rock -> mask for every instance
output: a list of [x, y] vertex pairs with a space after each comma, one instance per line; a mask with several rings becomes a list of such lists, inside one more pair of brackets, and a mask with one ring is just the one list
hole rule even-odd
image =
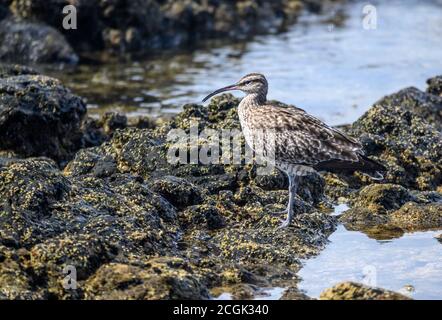
[[142, 267], [118, 263], [105, 264], [97, 271], [95, 275], [85, 282], [86, 299], [124, 300], [128, 299], [147, 300], [170, 299], [209, 299], [208, 290], [193, 273], [191, 267], [186, 264], [183, 260], [176, 258], [157, 258], [145, 261]]
[[320, 296], [320, 300], [410, 300], [412, 299], [399, 293], [383, 289], [366, 286], [358, 283], [350, 282], [343, 282], [323, 291]]
[[61, 63], [76, 64], [78, 61], [78, 57], [62, 35], [55, 29], [42, 23], [26, 22], [13, 19], [6, 19], [0, 22], [0, 60], [18, 63]]
[[414, 88], [409, 88], [384, 98], [378, 102], [353, 124], [351, 131], [353, 135], [359, 137], [367, 153], [381, 159], [383, 163], [387, 165], [388, 171], [385, 176], [386, 181], [419, 190], [435, 190], [442, 182], [442, 150], [440, 146], [442, 142], [442, 135], [440, 131], [442, 98], [424, 93]]
[[298, 289], [297, 287], [291, 287], [287, 289], [286, 289], [283, 294], [280, 300], [314, 300]]
[[[39, 214], [43, 216], [47, 214], [50, 207], [53, 203], [63, 199], [70, 190], [70, 183], [61, 173], [54, 162], [48, 159], [40, 159], [35, 159], [19, 160], [9, 164], [5, 167], [0, 169], [0, 191], [1, 197], [4, 201], [8, 201], [8, 205], [23, 210], [32, 212], [36, 215]], [[17, 224], [15, 230], [19, 229]]]
[[143, 1], [103, 0], [79, 1], [75, 3], [78, 14], [77, 29], [63, 30], [62, 25], [64, 16], [61, 12], [64, 6], [71, 4], [68, 0], [12, 0], [10, 6], [13, 16], [28, 20], [38, 20], [48, 24], [62, 32], [77, 51], [109, 49], [117, 52], [147, 50], [158, 48], [168, 48], [192, 44], [204, 39], [217, 38], [227, 38], [243, 39], [256, 34], [282, 31], [297, 20], [303, 6], [303, 2], [307, 3], [306, 9], [318, 10], [322, 6], [318, 1], [316, 5], [311, 5], [312, 1], [289, 1], [285, 0], [269, 1], [246, 1], [236, 2], [198, 1], [190, 0], [170, 1], [148, 0]]
[[433, 91], [437, 88], [437, 84], [440, 78], [436, 77], [426, 81], [429, 85], [427, 93], [419, 90], [419, 89], [412, 87], [401, 90], [394, 94], [385, 97], [375, 104], [391, 107], [400, 106], [402, 109], [410, 111], [423, 118], [429, 123], [439, 129], [442, 129], [442, 97], [435, 96], [428, 91]]
[[100, 120], [102, 126], [106, 135], [110, 135], [111, 134], [117, 129], [123, 129], [127, 127], [127, 117], [124, 115], [117, 113], [112, 112], [108, 112], [104, 114], [104, 115]]
[[[111, 245], [101, 238], [93, 234], [78, 234], [74, 235], [62, 234], [60, 236], [53, 238], [47, 240], [34, 246], [30, 251], [30, 262], [29, 264], [33, 271], [35, 278], [47, 279], [48, 290], [48, 294], [54, 297], [73, 298], [77, 299], [82, 297], [82, 289], [78, 282], [86, 279], [90, 276], [103, 264], [115, 257], [118, 253], [118, 248]], [[75, 270], [75, 275], [76, 285], [78, 290], [65, 290], [65, 279], [68, 274], [66, 270]]]
[[236, 284], [230, 286], [226, 288], [219, 288], [212, 290], [213, 296], [219, 299], [223, 299], [222, 294], [224, 294], [224, 298], [227, 294], [228, 299], [237, 300], [249, 300], [254, 299], [255, 295], [259, 294], [258, 290], [259, 288], [249, 284], [240, 283]]
[[[220, 242], [221, 256], [229, 261], [237, 261], [243, 265], [256, 264], [262, 267], [266, 264], [272, 263], [266, 273], [276, 272], [275, 265], [285, 265], [294, 267], [299, 264], [299, 260], [302, 256], [312, 254], [316, 249], [317, 242], [313, 239], [316, 239], [322, 242], [323, 237], [333, 231], [335, 227], [335, 222], [333, 218], [325, 214], [314, 213], [298, 215], [297, 220], [299, 222], [300, 228], [289, 229], [278, 232], [276, 228], [281, 221], [264, 212], [257, 212], [255, 208], [249, 206], [244, 209], [248, 209], [250, 217], [242, 215], [241, 228], [223, 228], [211, 241]], [[306, 224], [310, 224], [313, 234], [306, 235], [307, 228], [305, 229]], [[292, 252], [297, 252], [296, 256]]]
[[17, 64], [6, 64], [0, 63], [0, 78], [4, 78], [12, 76], [25, 75], [36, 75], [39, 73], [33, 69], [29, 67]]
[[128, 119], [128, 125], [132, 127], [135, 127], [139, 129], [153, 129], [157, 128], [156, 119], [146, 116], [135, 116], [137, 117], [132, 117]]
[[117, 172], [117, 170], [116, 163], [112, 157], [106, 157], [98, 160], [95, 164], [92, 170], [92, 173], [94, 176], [99, 178], [110, 177], [115, 173]]
[[275, 168], [269, 175], [257, 175], [254, 179], [256, 185], [265, 190], [277, 190], [287, 188], [288, 190], [288, 179], [285, 174], [279, 170]]
[[85, 279], [95, 271], [99, 266], [112, 259], [118, 252], [118, 248], [106, 248], [106, 244], [100, 238], [96, 238], [92, 235], [78, 234], [80, 235], [62, 235], [45, 241], [34, 246], [30, 252], [31, 261], [34, 272], [48, 276], [57, 278], [62, 278], [63, 271], [63, 267], [67, 265], [73, 265], [76, 269], [77, 280], [80, 281]]
[[390, 223], [396, 226], [400, 227], [405, 230], [411, 231], [416, 230], [426, 230], [434, 228], [438, 228], [442, 227], [442, 203], [436, 203], [421, 205], [411, 202], [409, 202], [400, 208], [400, 209], [393, 212], [389, 215]]
[[163, 196], [165, 198], [175, 206], [179, 208], [183, 208], [187, 206], [197, 204], [202, 201], [201, 192], [196, 186], [184, 179], [172, 176], [165, 176], [156, 180], [152, 184], [152, 190]]
[[100, 145], [109, 139], [109, 136], [105, 134], [101, 121], [87, 116], [82, 125], [83, 135], [83, 139], [84, 147], [92, 147]]
[[389, 184], [373, 184], [368, 186], [367, 186], [360, 190], [358, 195], [352, 203], [353, 207], [359, 207], [364, 208], [372, 212], [382, 214], [388, 211], [398, 209], [407, 202], [414, 199], [407, 189], [399, 185]]
[[40, 292], [36, 292], [33, 287], [33, 281], [32, 276], [28, 273], [29, 269], [22, 265], [21, 260], [29, 260], [29, 252], [24, 249], [17, 250], [0, 245], [0, 300], [9, 299], [14, 300], [44, 299], [48, 297]]
[[438, 228], [442, 226], [442, 206], [440, 202], [442, 195], [437, 193], [421, 193], [411, 192], [401, 186], [392, 184], [372, 184], [361, 189], [352, 201], [353, 207], [345, 212], [339, 219], [343, 222], [348, 229], [362, 231], [376, 238], [388, 238], [388, 234], [394, 237], [399, 236], [406, 232], [425, 230], [432, 228]]
[[[0, 150], [11, 150], [24, 157], [41, 156], [47, 156], [62, 164], [73, 156], [71, 155], [82, 146], [82, 139], [81, 124], [86, 112], [86, 105], [82, 100], [67, 89], [56, 79], [40, 75], [23, 74], [25, 75], [10, 76], [0, 79]], [[24, 73], [31, 73], [27, 69]]]
[[437, 76], [427, 80], [428, 87], [426, 91], [431, 94], [439, 96], [442, 96], [442, 76]]
[[[0, 207], [0, 257], [12, 250], [30, 250], [26, 258], [10, 265], [15, 268], [16, 278], [2, 278], [7, 274], [12, 274], [8, 269], [0, 269], [0, 279], [6, 279], [5, 287], [1, 287], [0, 292], [8, 297], [30, 297], [83, 298], [83, 290], [70, 293], [63, 289], [64, 267], [71, 265], [77, 269], [78, 281], [86, 280], [101, 266], [120, 257], [147, 257], [157, 255], [173, 254], [177, 248], [177, 222], [175, 209], [160, 196], [154, 193], [137, 177], [112, 173], [112, 178], [102, 176], [98, 178], [92, 174], [79, 177], [64, 176], [53, 161], [41, 158], [11, 161], [0, 169], [0, 196], [2, 200]], [[10, 289], [15, 285], [23, 290], [22, 296]], [[28, 287], [33, 289], [29, 292], [26, 291]], [[25, 275], [19, 276], [24, 271]]]
[[83, 135], [84, 147], [89, 147], [98, 146], [110, 139], [114, 132], [118, 129], [124, 129], [128, 127], [142, 129], [152, 129], [156, 128], [156, 121], [146, 116], [138, 116], [127, 118], [126, 116], [116, 112], [107, 112], [99, 118], [86, 117], [82, 127]]
[[214, 206], [210, 205], [197, 205], [188, 207], [185, 211], [180, 214], [180, 219], [185, 228], [192, 226], [200, 226], [203, 224], [205, 224], [209, 230], [214, 230], [223, 228], [226, 224], [225, 220], [222, 214], [218, 208]]

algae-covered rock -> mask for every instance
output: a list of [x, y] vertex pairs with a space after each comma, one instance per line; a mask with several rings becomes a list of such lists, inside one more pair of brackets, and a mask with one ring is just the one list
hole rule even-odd
[[442, 227], [442, 203], [438, 203], [426, 204], [424, 205], [411, 202], [404, 204], [400, 209], [393, 212], [389, 215], [389, 219], [391, 224], [398, 226], [406, 230], [425, 230], [434, 228], [438, 228]]
[[[83, 287], [76, 291], [70, 291], [63, 288], [64, 270], [68, 266], [75, 267], [78, 281], [86, 280], [102, 265], [118, 258], [143, 257], [176, 253], [178, 237], [178, 226], [175, 209], [165, 199], [151, 191], [139, 178], [128, 175], [114, 175], [110, 178], [97, 177], [92, 174], [79, 177], [64, 176], [52, 160], [42, 158], [11, 161], [0, 169], [0, 191], [2, 202], [0, 208], [0, 238], [1, 248], [25, 249], [30, 251], [25, 258], [11, 265], [17, 267], [16, 274], [25, 271], [27, 276], [7, 277], [12, 271], [3, 268], [5, 275], [0, 275], [0, 279], [6, 280], [2, 293], [9, 297], [22, 297], [11, 291], [15, 280], [17, 288], [27, 288], [32, 283], [32, 293], [34, 297], [83, 298]], [[23, 297], [32, 294], [23, 289]]]
[[172, 176], [166, 176], [157, 179], [152, 182], [152, 190], [163, 196], [165, 198], [175, 206], [181, 208], [191, 205], [197, 204], [202, 201], [201, 192], [196, 186], [184, 179]]
[[0, 244], [0, 300], [7, 299], [42, 299], [46, 297], [39, 292], [36, 292], [33, 286], [33, 280], [26, 266], [23, 265], [23, 261], [29, 260], [29, 252], [24, 249], [18, 249], [18, 250]]
[[362, 284], [351, 282], [343, 282], [323, 291], [320, 296], [320, 300], [410, 300], [410, 298], [399, 293], [379, 288], [370, 287]]
[[86, 105], [79, 97], [73, 94], [57, 80], [49, 77], [38, 75], [29, 75], [30, 71], [24, 70], [27, 74], [0, 78], [0, 150], [12, 150], [23, 157], [38, 156], [47, 156], [61, 163], [69, 159], [75, 151], [82, 147], [82, 133], [80, 129], [83, 117], [86, 113]]
[[352, 203], [354, 207], [361, 207], [375, 213], [385, 213], [386, 211], [398, 209], [407, 202], [413, 200], [413, 198], [409, 191], [400, 185], [388, 184], [372, 184], [365, 187], [360, 190], [357, 196]]
[[362, 188], [352, 200], [352, 208], [348, 210], [340, 217], [340, 221], [344, 223], [347, 228], [354, 230], [360, 230], [376, 238], [384, 238], [400, 236], [405, 232], [442, 227], [442, 207], [441, 203], [442, 195], [436, 192], [432, 193], [420, 192], [411, 192], [403, 187], [398, 185], [390, 184], [374, 184]]
[[386, 181], [412, 188], [423, 190], [435, 190], [442, 182], [442, 136], [440, 130], [441, 118], [442, 98], [422, 92], [413, 88], [408, 88], [380, 100], [353, 124], [351, 131], [355, 136], [359, 136], [368, 154], [378, 157], [387, 165], [388, 170], [385, 176]]
[[359, 137], [367, 154], [376, 156], [388, 167], [383, 184], [373, 184], [367, 177], [357, 176], [348, 180], [328, 175], [325, 180], [334, 187], [326, 187], [327, 194], [349, 198], [352, 208], [346, 211], [340, 219], [348, 229], [361, 230], [373, 237], [380, 238], [400, 236], [405, 232], [440, 227], [439, 203], [441, 199], [440, 188], [442, 181], [442, 135], [441, 131], [442, 115], [442, 98], [436, 94], [438, 81], [438, 77], [428, 80], [429, 88], [426, 93], [414, 88], [407, 88], [380, 100], [359, 119], [354, 123], [349, 131]]
[[216, 206], [210, 205], [198, 205], [188, 207], [185, 211], [180, 214], [180, 220], [184, 227], [193, 227], [198, 226], [200, 229], [202, 225], [206, 225], [209, 230], [213, 230], [218, 229], [225, 227], [226, 223], [224, 218], [220, 210]]
[[385, 97], [376, 103], [377, 105], [390, 106], [392, 107], [399, 106], [404, 110], [410, 111], [426, 120], [429, 123], [433, 125], [437, 128], [441, 129], [442, 117], [442, 98], [433, 95], [433, 92], [437, 91], [436, 85], [441, 78], [435, 77], [427, 81], [429, 85], [427, 92], [420, 91], [419, 89], [412, 87], [401, 90], [394, 94]]
[[308, 296], [304, 293], [300, 291], [297, 287], [291, 287], [287, 289], [286, 289], [280, 299], [281, 300], [312, 300], [312, 298]]
[[[15, 247], [28, 246], [32, 244], [54, 235], [61, 231], [66, 223], [51, 216], [51, 207], [59, 201], [64, 201], [71, 188], [71, 184], [58, 170], [55, 163], [48, 159], [29, 159], [25, 160], [19, 160], [11, 162], [4, 167], [0, 169], [0, 194], [2, 201], [3, 210], [0, 216], [0, 228], [1, 242], [6, 245], [11, 245]], [[53, 220], [51, 224], [45, 223], [49, 220]]]
[[93, 277], [89, 278], [85, 283], [86, 299], [108, 299], [116, 300], [135, 299], [139, 300], [166, 299], [209, 299], [208, 289], [193, 272], [191, 266], [181, 259], [175, 258], [156, 258], [144, 262], [142, 266], [137, 266], [118, 263], [112, 263], [103, 265], [96, 273]]
[[112, 112], [108, 112], [104, 114], [104, 115], [100, 120], [105, 133], [108, 135], [112, 133], [117, 129], [123, 129], [127, 127], [127, 124], [128, 120], [126, 116], [118, 113]]

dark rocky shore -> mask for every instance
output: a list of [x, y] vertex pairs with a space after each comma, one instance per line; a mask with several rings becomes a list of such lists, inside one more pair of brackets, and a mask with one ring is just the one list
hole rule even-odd
[[1, 0], [0, 5], [0, 60], [27, 63], [50, 63], [54, 62], [69, 63], [77, 63], [79, 55], [93, 51], [102, 51], [118, 53], [131, 52], [150, 52], [157, 49], [172, 48], [194, 45], [208, 39], [245, 39], [254, 35], [281, 32], [295, 22], [303, 9], [318, 13], [329, 3], [339, 1], [291, 0], [198, 1], [194, 0], [139, 0], [135, 1], [115, 0], [98, 0], [74, 1], [77, 12], [77, 29], [64, 29], [63, 24], [63, 8], [73, 2], [68, 0]]
[[[181, 113], [170, 121], [133, 120], [111, 113], [98, 120], [88, 118], [83, 100], [69, 91], [58, 80], [41, 75], [26, 67], [2, 65], [0, 72], [0, 299], [177, 299], [207, 299], [220, 292], [231, 292], [235, 298], [252, 298], [261, 287], [288, 287], [284, 299], [308, 298], [297, 289], [300, 260], [319, 254], [340, 220], [350, 229], [361, 230], [372, 237], [396, 237], [407, 231], [442, 228], [442, 90], [440, 77], [429, 80], [427, 93], [411, 87], [381, 99], [355, 123], [343, 128], [362, 140], [367, 154], [385, 164], [388, 169], [384, 181], [378, 182], [358, 173], [351, 176], [328, 174], [321, 176], [315, 174], [302, 179], [296, 209], [298, 216], [297, 225], [285, 230], [276, 229], [283, 214], [270, 214], [284, 209], [288, 199], [286, 177], [277, 171], [268, 176], [257, 176], [255, 165], [190, 165], [170, 164], [166, 157], [170, 144], [165, 137], [171, 129], [189, 130], [191, 120], [199, 121], [199, 129], [240, 128], [235, 107], [240, 101], [229, 94], [217, 97], [206, 107], [195, 104], [185, 105]], [[372, 289], [349, 283], [325, 292], [321, 298], [402, 298], [387, 291]], [[77, 290], [64, 289], [65, 268], [70, 265], [76, 267], [78, 283]], [[332, 205], [338, 201], [350, 203], [351, 208], [340, 217], [330, 215]]]

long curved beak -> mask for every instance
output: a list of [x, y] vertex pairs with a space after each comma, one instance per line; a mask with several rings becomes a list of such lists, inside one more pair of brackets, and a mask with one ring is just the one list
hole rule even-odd
[[232, 85], [221, 88], [213, 92], [207, 96], [201, 101], [205, 102], [206, 101], [215, 95], [216, 95], [223, 92], [233, 90], [237, 90], [237, 88], [236, 84], [234, 85]]

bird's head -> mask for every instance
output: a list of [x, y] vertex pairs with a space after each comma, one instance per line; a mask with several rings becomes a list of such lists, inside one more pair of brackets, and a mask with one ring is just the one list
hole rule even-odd
[[247, 94], [257, 94], [261, 95], [266, 96], [268, 88], [268, 84], [266, 79], [264, 75], [257, 73], [252, 73], [242, 77], [237, 83], [219, 89], [213, 92], [204, 98], [203, 101], [204, 102], [215, 95], [226, 91], [237, 90], [242, 91]]

